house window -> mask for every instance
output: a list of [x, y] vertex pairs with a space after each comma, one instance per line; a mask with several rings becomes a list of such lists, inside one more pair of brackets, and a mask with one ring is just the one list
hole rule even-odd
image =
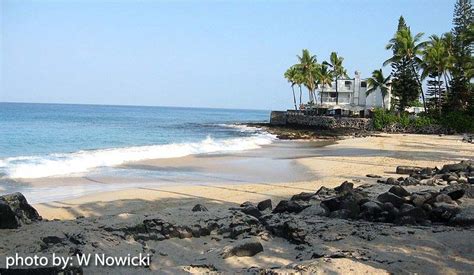
[[361, 87], [364, 88], [368, 87], [367, 86], [367, 82], [363, 81], [361, 83]]
[[336, 93], [330, 93], [330, 97], [335, 98], [336, 97]]
[[352, 82], [350, 81], [345, 81], [345, 86], [347, 89], [351, 89], [351, 86]]

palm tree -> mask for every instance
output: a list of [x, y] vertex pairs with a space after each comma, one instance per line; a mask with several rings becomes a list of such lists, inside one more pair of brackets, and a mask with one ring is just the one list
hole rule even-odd
[[330, 56], [330, 63], [326, 62], [324, 62], [324, 63], [332, 68], [331, 72], [334, 78], [335, 78], [336, 90], [336, 104], [338, 104], [338, 79], [342, 77], [348, 77], [346, 69], [344, 68], [342, 63], [343, 63], [344, 58], [339, 56], [338, 56], [336, 52], [332, 52]]
[[324, 91], [324, 87], [327, 85], [331, 85], [331, 84], [333, 77], [332, 73], [329, 69], [328, 65], [324, 62], [323, 63], [319, 68], [317, 76], [317, 81], [320, 86], [321, 84], [321, 95], [320, 93], [321, 106], [323, 103], [323, 98], [322, 96]]
[[304, 77], [304, 76], [299, 68], [296, 65], [297, 71], [297, 72], [294, 78], [295, 81], [299, 88], [299, 105], [301, 109], [302, 99], [302, 85], [303, 85], [305, 80]]
[[411, 67], [418, 83], [419, 89], [421, 93], [424, 107], [426, 112], [426, 103], [421, 81], [418, 74], [417, 67], [419, 67], [422, 62], [419, 57], [421, 54], [423, 49], [427, 43], [425, 42], [420, 42], [421, 38], [424, 34], [423, 33], [419, 33], [414, 36], [411, 33], [410, 28], [406, 27], [400, 29], [395, 35], [395, 37], [390, 40], [388, 45], [385, 46], [387, 50], [391, 49], [394, 50], [394, 56], [390, 58], [384, 62], [384, 66], [390, 63], [397, 62], [405, 59], [410, 61]]
[[297, 73], [297, 69], [295, 66], [291, 66], [284, 74], [284, 76], [288, 81], [291, 85], [293, 95], [295, 110], [297, 110], [296, 99], [295, 95], [294, 86], [295, 85], [297, 84], [295, 78], [298, 72]]
[[304, 78], [304, 84], [308, 90], [310, 103], [315, 101], [314, 95], [314, 91], [316, 87], [316, 70], [318, 66], [316, 56], [311, 54], [308, 49], [302, 49], [302, 55], [297, 57], [299, 61], [298, 65]]
[[385, 98], [387, 95], [389, 91], [390, 81], [390, 74], [389, 76], [385, 78], [381, 69], [378, 70], [374, 70], [372, 73], [372, 77], [367, 79], [368, 88], [366, 92], [367, 96], [378, 89], [381, 91], [382, 97], [382, 105], [384, 109], [385, 107]]
[[437, 80], [438, 86], [436, 90], [435, 99], [437, 93], [438, 99], [438, 107], [441, 111], [441, 77], [444, 76], [445, 82], [446, 90], [448, 90], [448, 85], [447, 80], [446, 73], [450, 66], [452, 58], [448, 52], [448, 48], [443, 38], [434, 35], [430, 37], [430, 40], [424, 48], [422, 57], [424, 62], [420, 65], [423, 70], [421, 77], [423, 79], [429, 76], [432, 76], [438, 79]]

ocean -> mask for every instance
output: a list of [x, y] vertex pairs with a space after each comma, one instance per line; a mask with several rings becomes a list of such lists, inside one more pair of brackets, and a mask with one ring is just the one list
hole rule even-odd
[[92, 172], [96, 173], [111, 167], [148, 159], [173, 158], [196, 154], [240, 151], [259, 148], [264, 145], [272, 143], [275, 137], [266, 133], [238, 124], [248, 122], [266, 122], [269, 117], [269, 111], [191, 108], [126, 106], [48, 104], [0, 103], [0, 179], [30, 179], [48, 177], [80, 176]]

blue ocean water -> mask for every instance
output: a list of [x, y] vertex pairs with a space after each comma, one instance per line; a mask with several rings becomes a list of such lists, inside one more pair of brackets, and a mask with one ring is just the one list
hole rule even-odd
[[89, 171], [96, 168], [119, 165], [124, 163], [146, 159], [179, 157], [191, 154], [252, 149], [271, 142], [272, 137], [247, 127], [235, 124], [245, 122], [263, 122], [268, 120], [269, 111], [218, 109], [161, 107], [83, 105], [0, 103], [0, 175], [7, 178], [34, 178], [50, 176], [61, 176]]

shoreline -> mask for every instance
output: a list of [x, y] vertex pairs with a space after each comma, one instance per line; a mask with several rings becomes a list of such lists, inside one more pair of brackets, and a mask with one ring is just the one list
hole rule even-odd
[[[109, 255], [148, 253], [152, 255], [150, 266], [141, 268], [123, 267], [119, 271], [128, 273], [149, 271], [173, 273], [238, 272], [256, 273], [266, 271], [284, 272], [371, 273], [384, 274], [389, 273], [424, 272], [439, 274], [471, 273], [474, 262], [472, 251], [472, 227], [456, 227], [439, 224], [427, 225], [400, 225], [347, 219], [321, 215], [317, 200], [301, 213], [278, 213], [275, 206], [295, 195], [303, 199], [319, 190], [333, 190], [343, 182], [353, 182], [355, 191], [373, 189], [378, 195], [392, 186], [378, 182], [396, 176], [395, 168], [400, 165], [434, 167], [474, 158], [474, 146], [461, 142], [458, 136], [437, 136], [384, 134], [380, 136], [343, 139], [334, 144], [317, 148], [318, 153], [291, 160], [304, 167], [319, 177], [305, 181], [291, 181], [275, 183], [256, 182], [241, 184], [181, 185], [152, 188], [147, 187], [93, 194], [74, 199], [33, 205], [44, 220], [28, 223], [16, 229], [0, 229], [0, 255], [5, 255], [14, 250], [27, 255], [34, 253], [48, 257], [52, 251], [61, 255], [105, 253]], [[410, 192], [440, 191], [440, 186], [406, 186]], [[96, 266], [80, 267], [83, 272], [114, 272], [118, 269]], [[269, 200], [273, 203], [273, 211], [254, 212], [253, 207]], [[473, 198], [456, 202], [467, 209], [474, 210]], [[367, 177], [369, 173], [382, 178]], [[0, 268], [5, 264], [0, 256]], [[231, 253], [245, 253], [243, 257]]]
[[[174, 181], [172, 185], [146, 186], [146, 180], [143, 184], [147, 190], [136, 187], [119, 190], [107, 191], [55, 202], [41, 203], [34, 205], [44, 217], [49, 218], [72, 219], [78, 216], [96, 216], [100, 214], [95, 212], [90, 206], [82, 206], [89, 204], [134, 199], [143, 199], [151, 206], [137, 207], [134, 211], [142, 211], [146, 209], [167, 207], [166, 203], [159, 202], [155, 204], [152, 202], [166, 199], [181, 198], [188, 198], [190, 204], [199, 203], [200, 198], [235, 203], [246, 201], [258, 201], [266, 196], [278, 199], [300, 191], [310, 192], [322, 186], [333, 187], [346, 180], [353, 180], [356, 185], [361, 185], [368, 182], [366, 174], [376, 174], [386, 177], [393, 176], [392, 172], [386, 171], [398, 165], [416, 165], [432, 167], [448, 162], [453, 162], [474, 157], [474, 150], [471, 145], [461, 142], [459, 136], [436, 136], [405, 134], [384, 134], [363, 138], [352, 138], [340, 139], [334, 144], [316, 148], [312, 153], [300, 155], [289, 159], [291, 164], [304, 167], [312, 175], [318, 175], [307, 179], [297, 180], [286, 180], [282, 182], [264, 182], [256, 180], [239, 183], [235, 181], [231, 184], [220, 179], [192, 184]], [[166, 165], [178, 168], [179, 159], [173, 160], [157, 160], [145, 161], [146, 164], [156, 164], [150, 168]], [[256, 149], [243, 154], [243, 158], [235, 158], [240, 162], [250, 154], [260, 152]], [[104, 213], [118, 213], [127, 209], [104, 210]], [[226, 169], [224, 165], [214, 167], [210, 169]], [[180, 165], [185, 164], [191, 157], [187, 157]], [[413, 144], [426, 139], [425, 144]], [[194, 159], [195, 162], [202, 162], [202, 159]], [[292, 144], [299, 141], [285, 141]], [[238, 173], [246, 172], [241, 169]]]

